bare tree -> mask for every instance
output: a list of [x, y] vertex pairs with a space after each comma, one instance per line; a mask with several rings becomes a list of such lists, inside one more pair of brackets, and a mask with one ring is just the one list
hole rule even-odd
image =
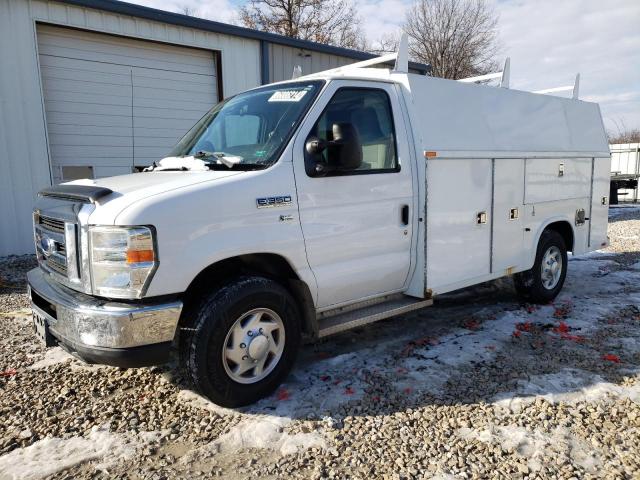
[[194, 16], [194, 17], [198, 16], [198, 11], [194, 7], [187, 5], [182, 5], [179, 9], [179, 13], [189, 16]]
[[366, 44], [361, 25], [361, 21], [349, 0], [250, 0], [240, 10], [240, 20], [247, 27], [279, 34], [291, 37], [349, 48], [362, 49]]
[[607, 135], [610, 144], [631, 143], [640, 143], [640, 129], [626, 129], [616, 133], [609, 131]]
[[431, 65], [433, 76], [455, 79], [487, 73], [496, 67], [495, 57], [498, 50], [498, 45], [496, 29], [498, 18], [496, 13], [485, 0], [418, 0], [410, 9], [406, 17], [405, 30], [409, 36], [409, 53], [413, 60]]
[[365, 50], [373, 54], [378, 55], [383, 55], [396, 52], [398, 49], [399, 40], [397, 36], [392, 34], [383, 34], [382, 36], [370, 44], [367, 44]]

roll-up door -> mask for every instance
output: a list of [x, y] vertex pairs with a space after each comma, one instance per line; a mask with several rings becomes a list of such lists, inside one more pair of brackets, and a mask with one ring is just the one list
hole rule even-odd
[[210, 108], [218, 101], [215, 56], [212, 51], [170, 45], [40, 24], [37, 28], [38, 45], [48, 134], [54, 183], [86, 176], [101, 177], [130, 173], [134, 167], [146, 166], [166, 155], [179, 138]]

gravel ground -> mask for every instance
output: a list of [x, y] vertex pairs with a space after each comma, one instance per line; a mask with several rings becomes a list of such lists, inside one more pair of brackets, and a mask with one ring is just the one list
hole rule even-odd
[[221, 409], [188, 390], [174, 366], [129, 370], [85, 365], [56, 347], [46, 351], [33, 339], [23, 274], [35, 265], [32, 256], [7, 257], [0, 264], [0, 478], [204, 478], [215, 476], [233, 479], [266, 478], [640, 478], [640, 208], [611, 208], [609, 231], [611, 245], [606, 250], [571, 259], [565, 288], [553, 305], [537, 306], [518, 303], [508, 280], [493, 282], [438, 298], [434, 307], [355, 330], [304, 348], [288, 381], [274, 396], [242, 410]]

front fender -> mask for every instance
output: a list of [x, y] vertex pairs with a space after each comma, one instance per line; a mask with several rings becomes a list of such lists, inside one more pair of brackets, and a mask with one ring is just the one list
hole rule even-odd
[[[308, 265], [299, 217], [291, 162], [281, 161], [266, 170], [245, 172], [212, 185], [203, 184], [141, 200], [124, 210], [118, 217], [116, 223], [121, 225], [150, 224], [156, 226], [159, 266], [147, 292], [147, 296], [153, 296], [183, 293], [200, 271], [212, 264], [235, 256], [259, 253], [267, 253], [279, 255], [287, 261], [298, 275], [309, 287], [315, 301], [316, 293], [315, 280]], [[278, 207], [258, 208], [257, 199], [284, 195], [291, 198], [291, 202], [281, 202]]]

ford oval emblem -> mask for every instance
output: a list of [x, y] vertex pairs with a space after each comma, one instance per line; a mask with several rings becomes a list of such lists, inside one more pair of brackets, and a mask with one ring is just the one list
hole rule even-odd
[[44, 254], [47, 256], [49, 256], [54, 253], [56, 249], [55, 246], [55, 241], [51, 238], [44, 236], [40, 238], [40, 244]]

